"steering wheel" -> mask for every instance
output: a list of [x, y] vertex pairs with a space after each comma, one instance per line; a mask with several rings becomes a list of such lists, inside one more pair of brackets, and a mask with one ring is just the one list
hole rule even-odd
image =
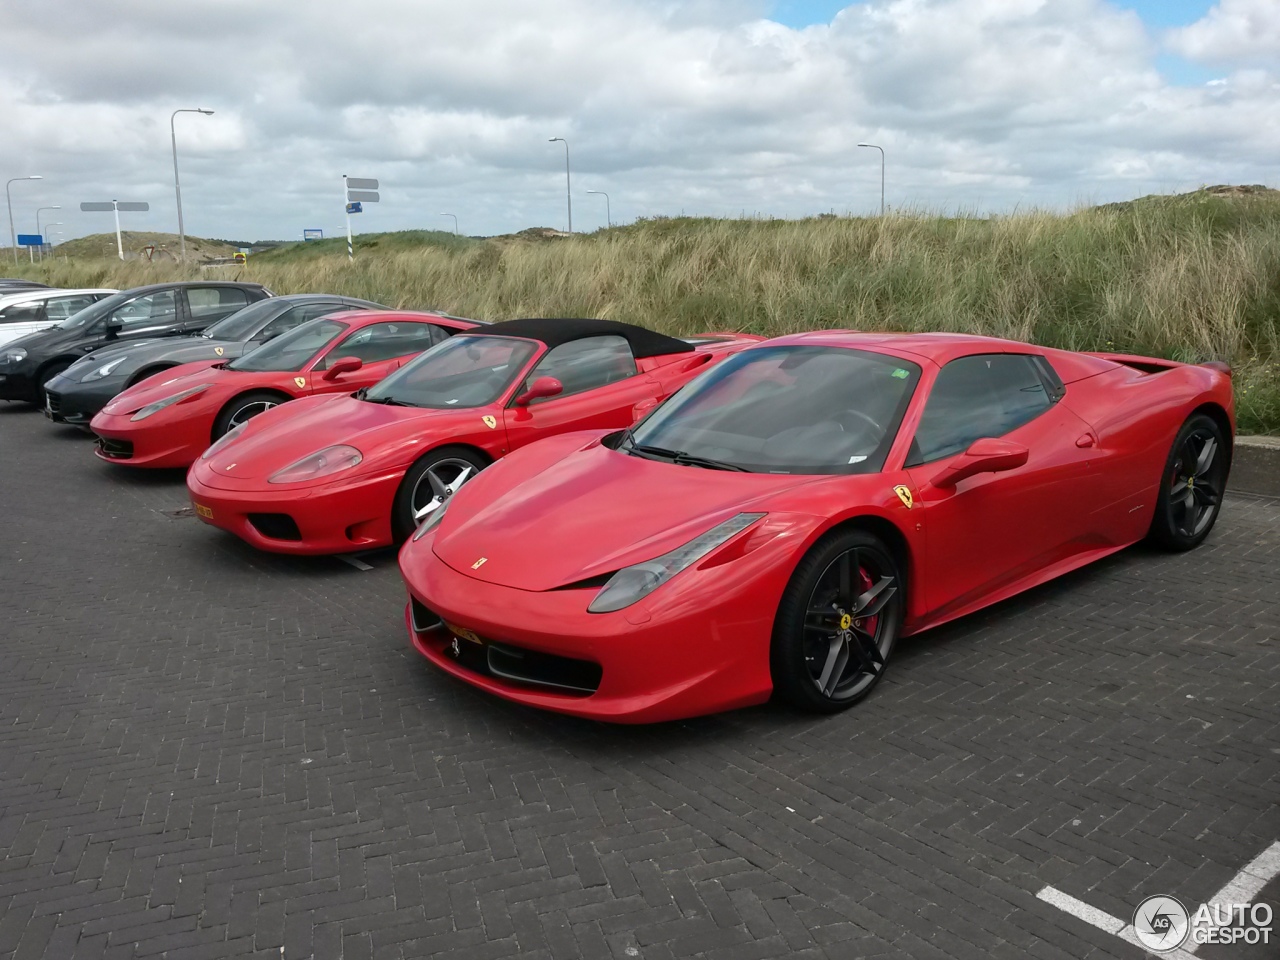
[[843, 420], [846, 415], [851, 415], [861, 420], [867, 425], [876, 433], [882, 435], [885, 429], [873, 418], [860, 410], [850, 409], [841, 412], [839, 419], [843, 427]]

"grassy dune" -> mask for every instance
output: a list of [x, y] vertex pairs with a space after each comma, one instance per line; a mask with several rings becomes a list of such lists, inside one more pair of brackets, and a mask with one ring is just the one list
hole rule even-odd
[[[902, 213], [882, 219], [823, 218], [799, 221], [652, 220], [568, 239], [512, 237], [477, 240], [428, 231], [358, 238], [357, 260], [350, 264], [338, 244], [284, 247], [253, 257], [246, 268], [205, 268], [204, 272], [259, 280], [278, 292], [333, 291], [407, 307], [429, 307], [492, 320], [529, 315], [600, 316], [632, 321], [676, 333], [729, 328], [771, 335], [820, 327], [981, 332], [1065, 348], [1141, 353], [1184, 360], [1227, 359], [1235, 368], [1240, 429], [1246, 432], [1280, 432], [1280, 203], [1273, 195], [1224, 197], [1201, 193], [1084, 210], [1068, 215], [1037, 213], [987, 220]], [[132, 285], [164, 278], [201, 276], [201, 267], [69, 260], [22, 271], [60, 285]]]

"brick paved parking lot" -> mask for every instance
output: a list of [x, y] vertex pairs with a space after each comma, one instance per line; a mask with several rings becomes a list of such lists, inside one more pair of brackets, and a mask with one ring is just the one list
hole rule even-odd
[[[868, 702], [838, 717], [810, 718], [767, 707], [658, 727], [616, 728], [532, 712], [477, 693], [434, 671], [407, 648], [402, 622], [403, 591], [391, 553], [373, 555], [369, 572], [337, 560], [264, 556], [187, 516], [181, 474], [140, 475], [96, 462], [87, 437], [13, 405], [0, 412], [0, 957], [577, 957], [1141, 958], [1143, 952], [1035, 897], [1047, 885], [1123, 920], [1146, 895], [1169, 894], [1196, 905], [1280, 836], [1280, 503], [1232, 497], [1209, 543], [1176, 557], [1138, 548], [949, 627], [901, 643], [889, 677]], [[1238, 958], [1280, 955], [1271, 948], [1202, 947], [1197, 956]]]

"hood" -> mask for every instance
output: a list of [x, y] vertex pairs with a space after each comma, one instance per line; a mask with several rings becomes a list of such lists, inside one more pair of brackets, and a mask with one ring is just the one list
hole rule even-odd
[[[135, 340], [117, 340], [97, 348], [79, 359], [67, 370], [69, 377], [123, 355], [128, 357], [128, 361], [119, 368], [122, 373], [127, 369], [133, 371], [152, 361], [169, 359], [171, 354], [177, 354], [180, 347], [191, 347], [194, 337], [170, 337], [166, 338], [147, 338]], [[171, 362], [183, 362], [204, 358], [201, 356], [184, 356]], [[216, 356], [209, 350], [209, 359], [225, 359]], [[226, 359], [231, 358], [228, 352]]]
[[225, 375], [216, 365], [206, 361], [181, 365], [129, 388], [119, 394], [104, 407], [102, 412], [109, 415], [130, 414], [144, 406], [169, 397], [186, 389], [205, 383], [216, 383]]
[[0, 351], [20, 347], [27, 349], [28, 353], [36, 353], [58, 348], [66, 344], [76, 343], [80, 338], [81, 330], [62, 330], [55, 326], [40, 330], [15, 338], [0, 346]]
[[[453, 569], [480, 580], [531, 591], [543, 591], [604, 574], [661, 555], [739, 513], [768, 511], [762, 504], [772, 495], [823, 479], [807, 476], [738, 473], [675, 465], [623, 454], [602, 446], [594, 439], [583, 448], [578, 434], [575, 449], [567, 449], [561, 438], [532, 445], [490, 468], [461, 490], [433, 540], [435, 554]], [[473, 566], [483, 556], [486, 562], [478, 569]]]
[[[347, 394], [310, 397], [266, 412], [255, 418], [242, 436], [207, 462], [214, 477], [265, 482], [272, 474], [328, 446], [345, 443], [360, 450], [364, 458], [356, 471], [343, 472], [342, 479], [404, 466], [419, 456], [421, 450], [460, 417], [460, 412], [393, 406], [358, 400]], [[333, 476], [317, 479], [316, 484], [332, 482]], [[468, 409], [468, 421], [474, 420], [474, 411]], [[307, 482], [290, 486], [303, 489]]]

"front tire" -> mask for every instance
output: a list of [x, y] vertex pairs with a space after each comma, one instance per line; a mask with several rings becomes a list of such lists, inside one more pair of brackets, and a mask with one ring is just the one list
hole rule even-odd
[[1155, 512], [1148, 536], [1153, 543], [1167, 550], [1178, 552], [1189, 550], [1199, 545], [1210, 533], [1219, 514], [1230, 462], [1229, 445], [1218, 423], [1206, 414], [1195, 414], [1184, 423], [1176, 436], [1165, 465]]
[[784, 702], [808, 712], [833, 713], [846, 709], [866, 697], [883, 675], [897, 639], [905, 607], [905, 583], [892, 553], [880, 539], [865, 530], [835, 531], [820, 539], [798, 565], [783, 596], [775, 622], [771, 651], [771, 671], [775, 691]]
[[61, 374], [70, 367], [71, 361], [52, 363], [38, 372], [37, 377], [35, 402], [41, 409], [45, 408], [47, 400], [44, 384], [49, 380]]
[[398, 490], [393, 504], [392, 517], [393, 535], [397, 543], [404, 542], [429, 515], [442, 506], [462, 486], [489, 464], [474, 451], [461, 447], [442, 447], [425, 455], [409, 468]]
[[232, 429], [266, 410], [285, 402], [289, 399], [278, 394], [264, 391], [257, 391], [244, 394], [235, 398], [223, 408], [215, 421], [211, 441], [216, 441]]

